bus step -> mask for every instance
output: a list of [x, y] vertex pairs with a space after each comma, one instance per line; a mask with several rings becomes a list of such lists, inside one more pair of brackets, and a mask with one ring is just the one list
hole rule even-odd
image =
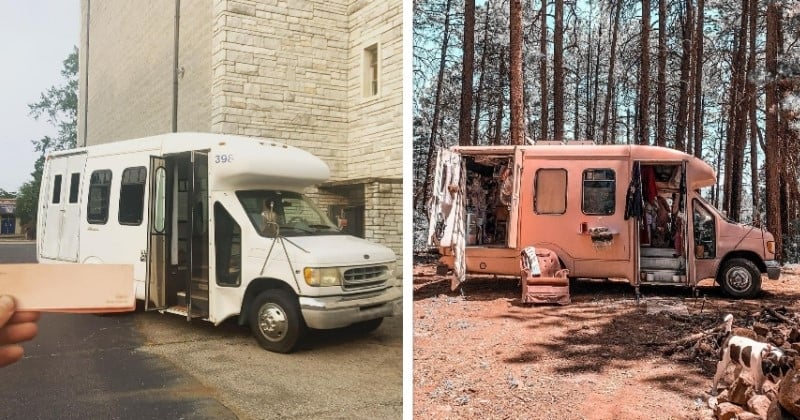
[[[175, 305], [165, 309], [164, 312], [180, 315], [186, 317], [189, 315], [187, 309], [185, 305]], [[200, 318], [207, 319], [207, 315], [197, 308], [193, 307], [191, 317], [193, 319]]]
[[[201, 294], [202, 292], [193, 291], [192, 296], [192, 305], [193, 309], [198, 309], [198, 310], [207, 312], [209, 307], [208, 300], [208, 296], [206, 291], [205, 294]], [[178, 306], [185, 307], [187, 306], [186, 292], [182, 291], [178, 291], [177, 294], [177, 300]]]
[[642, 270], [642, 280], [640, 281], [644, 284], [681, 284], [685, 282], [685, 276], [683, 272], [678, 270]]

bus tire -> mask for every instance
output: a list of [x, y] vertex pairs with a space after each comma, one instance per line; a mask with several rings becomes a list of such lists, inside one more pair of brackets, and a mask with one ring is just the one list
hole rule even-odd
[[718, 275], [718, 282], [722, 287], [726, 294], [734, 298], [752, 298], [757, 296], [761, 289], [761, 274], [759, 270], [753, 262], [744, 258], [732, 258], [724, 263]]
[[297, 298], [289, 292], [279, 289], [268, 289], [256, 296], [249, 308], [249, 324], [254, 335], [260, 346], [266, 350], [281, 353], [290, 353], [297, 347], [305, 333], [305, 326], [299, 306]]

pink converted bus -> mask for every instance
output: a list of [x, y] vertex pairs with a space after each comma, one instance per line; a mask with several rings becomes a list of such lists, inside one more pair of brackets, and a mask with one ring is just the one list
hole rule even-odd
[[439, 152], [430, 211], [429, 245], [439, 247], [442, 263], [453, 270], [452, 288], [456, 288], [471, 274], [523, 276], [523, 302], [569, 302], [569, 278], [625, 278], [634, 286], [638, 295], [640, 285], [651, 284], [681, 285], [694, 288], [702, 279], [713, 278], [731, 297], [755, 297], [760, 291], [762, 273], [775, 280], [780, 276], [780, 264], [774, 259], [774, 236], [761, 228], [732, 221], [701, 197], [700, 190], [715, 184], [715, 174], [711, 167], [700, 159], [673, 149], [634, 145], [540, 144], [530, 146], [481, 146], [453, 147]]

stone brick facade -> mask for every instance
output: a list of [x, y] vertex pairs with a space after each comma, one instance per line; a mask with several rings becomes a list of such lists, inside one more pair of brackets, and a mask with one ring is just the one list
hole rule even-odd
[[[362, 212], [364, 237], [388, 245], [402, 257], [402, 0], [332, 0], [181, 0], [81, 0], [83, 26], [80, 52], [79, 144], [90, 145], [169, 132], [175, 124], [178, 131], [196, 131], [237, 134], [269, 138], [306, 149], [324, 160], [331, 169], [331, 181], [310, 192], [324, 208]], [[377, 93], [365, 94], [368, 48], [377, 50]], [[173, 74], [175, 50], [177, 54], [177, 119], [174, 119]], [[177, 48], [175, 33], [176, 21], [179, 25]], [[181, 12], [176, 20], [176, 4]]]

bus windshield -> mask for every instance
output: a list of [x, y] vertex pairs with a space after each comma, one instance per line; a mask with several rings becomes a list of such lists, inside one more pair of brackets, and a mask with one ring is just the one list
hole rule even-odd
[[251, 221], [259, 234], [266, 237], [285, 236], [307, 236], [340, 234], [340, 230], [313, 203], [300, 193], [276, 190], [251, 190], [249, 191], [237, 191], [237, 196]]
[[699, 200], [703, 203], [709, 208], [713, 209], [714, 213], [715, 213], [721, 218], [725, 221], [729, 223], [737, 223], [720, 210], [713, 205], [700, 195], [698, 190], [698, 194], [697, 196]]

